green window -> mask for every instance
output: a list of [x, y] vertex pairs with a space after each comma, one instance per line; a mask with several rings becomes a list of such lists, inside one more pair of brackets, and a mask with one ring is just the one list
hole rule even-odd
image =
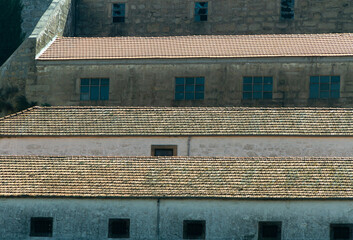
[[204, 99], [204, 88], [205, 78], [203, 77], [176, 77], [175, 80], [175, 100], [200, 100]]
[[281, 18], [282, 20], [289, 19], [294, 19], [294, 0], [281, 0], [281, 10], [280, 15], [281, 13]]
[[208, 13], [208, 2], [195, 2], [194, 17], [195, 22], [200, 22], [207, 21]]
[[272, 99], [273, 83], [273, 77], [269, 77], [255, 76], [253, 77], [243, 77], [243, 99]]
[[340, 96], [340, 76], [311, 76], [310, 79], [310, 98], [313, 99], [320, 99], [339, 98]]
[[114, 5], [113, 3], [112, 12], [113, 22], [116, 23], [121, 23], [125, 22], [125, 3], [115, 3]]
[[80, 93], [80, 100], [109, 100], [109, 79], [107, 78], [83, 78], [82, 80], [81, 78]]

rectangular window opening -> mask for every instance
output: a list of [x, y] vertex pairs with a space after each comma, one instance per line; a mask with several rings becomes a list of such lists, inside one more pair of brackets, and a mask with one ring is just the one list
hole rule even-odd
[[248, 77], [243, 77], [243, 99], [272, 99], [273, 85], [273, 77], [264, 76], [256, 76], [252, 77], [250, 76], [246, 76]]
[[183, 223], [183, 239], [205, 239], [206, 223], [206, 221], [204, 220], [184, 220]]
[[116, 23], [124, 23], [125, 21], [125, 3], [114, 3], [112, 7], [112, 12], [113, 22]]
[[89, 100], [109, 100], [109, 79], [107, 78], [83, 78], [82, 80], [81, 78], [80, 93], [80, 100], [86, 101]]
[[310, 83], [309, 98], [312, 99], [332, 99], [339, 98], [340, 96], [340, 76], [311, 76], [310, 79]]
[[177, 156], [177, 145], [152, 145], [151, 148], [151, 156]]
[[282, 20], [290, 19], [294, 19], [294, 0], [281, 0], [281, 8], [280, 15]]
[[281, 227], [282, 223], [280, 222], [259, 222], [259, 226], [258, 239], [261, 240], [281, 240]]
[[129, 238], [130, 236], [130, 219], [109, 219], [109, 225], [108, 238]]
[[208, 2], [195, 2], [194, 13], [194, 18], [195, 22], [202, 22], [207, 21], [208, 15]]
[[204, 98], [204, 92], [205, 88], [204, 86], [205, 82], [205, 78], [203, 77], [176, 77], [175, 80], [175, 100], [203, 100]]
[[30, 231], [30, 236], [41, 237], [52, 237], [53, 227], [53, 218], [49, 217], [33, 217], [31, 218]]
[[330, 240], [352, 240], [352, 230], [353, 224], [331, 224], [330, 227]]

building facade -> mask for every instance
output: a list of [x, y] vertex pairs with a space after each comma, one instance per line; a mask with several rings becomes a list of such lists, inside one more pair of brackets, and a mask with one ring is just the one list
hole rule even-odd
[[352, 167], [352, 158], [233, 158], [181, 157], [116, 157], [0, 156], [0, 184], [1, 206], [0, 237], [6, 239], [110, 239], [114, 238], [155, 240], [206, 239], [213, 240], [256, 239], [313, 240], [352, 239], [352, 179], [350, 175]]
[[[265, 1], [245, 0], [238, 1], [224, 0], [195, 1], [191, 0], [120, 0], [53, 0], [30, 35], [0, 69], [0, 90], [15, 89], [29, 101], [55, 107], [34, 107], [0, 119], [0, 239], [95, 239], [177, 240], [184, 239], [231, 240], [353, 240], [353, 177], [353, 109], [352, 61], [353, 57], [353, 3], [348, 0], [269, 0]], [[28, 4], [23, 14], [31, 12]], [[30, 28], [29, 23], [24, 23], [23, 28]]]
[[[39, 105], [87, 105], [176, 106], [324, 106], [343, 107], [352, 105], [351, 86], [351, 58], [353, 51], [350, 47], [345, 47], [343, 52], [334, 55], [332, 51], [342, 50], [341, 46], [352, 46], [352, 39], [346, 37], [353, 31], [351, 22], [353, 11], [352, 3], [348, 0], [332, 1], [313, 1], [273, 0], [262, 3], [253, 0], [241, 1], [224, 0], [220, 1], [165, 1], [153, 0], [146, 5], [145, 1], [135, 0], [115, 2], [83, 0], [55, 0], [50, 5], [30, 35], [13, 55], [0, 69], [0, 89], [17, 88], [19, 95], [24, 95], [29, 102], [35, 102]], [[92, 58], [76, 55], [78, 46], [68, 46], [62, 51], [74, 54], [72, 59], [59, 59], [60, 51], [51, 59], [44, 59], [43, 54], [58, 42], [58, 38], [63, 37], [81, 37], [79, 46], [86, 46], [84, 42], [93, 37], [102, 42], [93, 46], [87, 45], [85, 52], [95, 49], [97, 53], [113, 51], [125, 40], [122, 36], [128, 36], [133, 44], [141, 43], [140, 49], [134, 49], [133, 60], [116, 54], [106, 58], [98, 55]], [[219, 50], [223, 43], [207, 44], [205, 38], [228, 36], [239, 37], [241, 33], [246, 38], [253, 35], [245, 43], [244, 48], [249, 49], [256, 48], [252, 56], [232, 55], [223, 60]], [[151, 56], [158, 51], [159, 40], [162, 36], [179, 39], [169, 45], [165, 45], [167, 52], [172, 49], [180, 51], [185, 43], [181, 36], [188, 36], [195, 39], [200, 38], [198, 44], [189, 46], [188, 52], [204, 52], [200, 59], [194, 56], [163, 55]], [[92, 79], [97, 87], [103, 86], [102, 95], [96, 93], [91, 97], [89, 92], [81, 99], [81, 87], [88, 89]], [[345, 38], [344, 43], [329, 45], [320, 37], [328, 33]], [[304, 38], [310, 37], [319, 41], [308, 45], [306, 42], [289, 40], [288, 44], [270, 38], [280, 38], [289, 34], [288, 38]], [[186, 81], [192, 82], [198, 93], [186, 98]], [[322, 81], [324, 85], [322, 97], [320, 90], [312, 94], [310, 88], [311, 80], [317, 89]], [[259, 91], [251, 89], [255, 81], [266, 85], [266, 90]], [[226, 46], [230, 52], [237, 48], [238, 44]], [[334, 82], [334, 93], [331, 97], [331, 82]], [[309, 52], [316, 48], [321, 54]], [[184, 84], [184, 94], [178, 91]], [[295, 55], [305, 49], [310, 51]], [[113, 37], [114, 41], [101, 37]], [[283, 51], [282, 55], [277, 53], [279, 48]], [[202, 100], [200, 101], [179, 101], [184, 100]]]
[[353, 116], [353, 110], [349, 108], [342, 109], [338, 108], [251, 108], [219, 107], [215, 108], [205, 107], [192, 108], [150, 107], [34, 107], [23, 112], [0, 119], [0, 155], [57, 155], [66, 156], [70, 155], [87, 156], [156, 156], [160, 155], [181, 156], [261, 157], [304, 157], [313, 156], [350, 157], [353, 153], [353, 126], [351, 120]]
[[94, 105], [147, 106], [330, 106], [339, 107], [352, 105], [352, 78], [353, 34], [319, 34], [313, 35], [305, 34], [295, 35], [217, 36], [196, 36], [147, 38], [143, 37], [109, 38], [56, 38], [47, 49], [37, 56], [37, 78], [35, 82], [27, 81], [25, 94], [38, 103], [47, 103], [53, 105]]
[[152, 0], [147, 3], [143, 0], [106, 1], [102, 0], [77, 0], [77, 36], [91, 37], [124, 36], [160, 36], [183, 35], [221, 35], [258, 34], [279, 34], [308, 33], [312, 34], [323, 33], [332, 33], [353, 32], [352, 22], [353, 6], [350, 0], [328, 1], [330, 0], [316, 1], [303, 0], [299, 1], [289, 0], [270, 0], [263, 2], [252, 0], [233, 1], [229, 0], [210, 0], [206, 1], [184, 0]]

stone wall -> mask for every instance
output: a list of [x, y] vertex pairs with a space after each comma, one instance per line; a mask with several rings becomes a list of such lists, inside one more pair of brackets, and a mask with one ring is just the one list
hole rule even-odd
[[[206, 224], [205, 235], [207, 240], [232, 240], [236, 239], [249, 240], [258, 240], [258, 222], [263, 221], [278, 221], [282, 223], [281, 240], [330, 240], [330, 223], [353, 223], [353, 204], [351, 200], [340, 201], [336, 200], [317, 201], [313, 200], [290, 200], [284, 201], [256, 200], [212, 200], [208, 199], [190, 200], [161, 199], [159, 204], [155, 199], [79, 199], [3, 198], [0, 205], [0, 239], [20, 239], [25, 240], [34, 239], [87, 240], [108, 239], [108, 224], [110, 218], [119, 218], [130, 219], [130, 239], [139, 240], [183, 240], [183, 220], [204, 220]], [[34, 237], [29, 237], [31, 217], [53, 217], [53, 234], [52, 238]]]
[[[74, 27], [66, 26], [67, 20], [70, 24], [74, 24], [73, 17], [69, 15], [69, 9], [74, 6], [74, 1], [68, 0], [53, 0], [30, 35], [0, 68], [0, 88], [7, 87], [17, 87], [19, 90], [18, 95], [25, 95], [26, 87], [29, 84], [36, 84], [37, 78], [37, 72], [35, 62], [35, 56], [56, 36], [62, 36], [63, 34], [72, 35]], [[35, 7], [37, 3], [43, 7], [44, 5], [39, 4], [37, 0], [32, 7]], [[30, 8], [30, 9], [24, 12], [27, 14], [31, 14]], [[42, 10], [32, 10], [39, 13]], [[34, 18], [31, 23], [35, 22]], [[0, 116], [4, 113], [0, 112]]]
[[78, 9], [77, 36], [145, 36], [178, 35], [221, 34], [260, 34], [283, 33], [318, 33], [341, 32], [353, 32], [353, 27], [351, 23], [353, 16], [353, 2], [349, 0], [305, 0], [295, 1], [294, 10], [294, 19], [280, 19], [281, 0], [268, 0], [264, 1], [252, 0], [243, 0], [239, 1], [229, 0], [208, 0], [208, 18], [206, 22], [194, 22], [194, 6], [195, 0], [148, 0], [122, 0], [117, 2], [126, 4], [125, 23], [113, 23], [112, 16], [112, 4], [118, 1], [108, 0], [79, 0]]
[[21, 26], [22, 26], [22, 30], [26, 35], [27, 38], [32, 32], [35, 27], [42, 16], [47, 9], [50, 4], [51, 4], [52, 0], [21, 0], [22, 2], [23, 7], [22, 14], [21, 13], [23, 22]]
[[[353, 106], [353, 59], [341, 57], [342, 58], [280, 58], [242, 59], [218, 60], [171, 60], [111, 61], [37, 61], [37, 82], [33, 83], [28, 82], [26, 88], [27, 95], [31, 100], [40, 103], [48, 103], [52, 105], [108, 105], [143, 106], [335, 106]], [[309, 99], [309, 84], [311, 75], [340, 75], [340, 99]], [[243, 100], [243, 76], [273, 76], [273, 99], [267, 100]], [[174, 100], [175, 82], [175, 77], [198, 77], [205, 76], [205, 95], [204, 100]], [[80, 101], [80, 78], [110, 78], [109, 101]]]
[[70, 155], [97, 156], [150, 156], [152, 145], [175, 145], [177, 156], [210, 156], [233, 157], [278, 157], [282, 156], [301, 157], [310, 156], [323, 157], [349, 157], [353, 156], [353, 137], [347, 137], [258, 137], [260, 136], [246, 137], [237, 136], [233, 137], [199, 137], [193, 136], [189, 138], [187, 137], [62, 137], [58, 138], [54, 137], [26, 137], [0, 138], [0, 155], [57, 155], [66, 156]]

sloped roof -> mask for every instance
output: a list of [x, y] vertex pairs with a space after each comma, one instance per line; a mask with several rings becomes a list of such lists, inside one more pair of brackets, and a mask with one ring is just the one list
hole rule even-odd
[[0, 197], [16, 197], [101, 197], [114, 198], [118, 197], [149, 198], [161, 197], [176, 198], [224, 198], [257, 199], [353, 199], [353, 158], [292, 158], [288, 157], [272, 158], [179, 157], [89, 157], [79, 156], [75, 157], [61, 156], [0, 156]]
[[211, 35], [189, 36], [153, 37], [101, 37], [89, 38], [59, 37], [36, 59], [41, 60], [66, 60], [111, 59], [170, 59], [193, 58], [241, 58], [264, 57], [301, 57], [314, 56], [318, 57], [331, 56], [353, 56], [353, 34], [349, 33], [341, 33], [337, 34], [289, 34], [283, 35], [279, 34], [273, 35]]
[[319, 136], [353, 136], [353, 108], [261, 108], [215, 107], [99, 107], [64, 107], [34, 107], [15, 114], [0, 118], [0, 136], [210, 136]]

